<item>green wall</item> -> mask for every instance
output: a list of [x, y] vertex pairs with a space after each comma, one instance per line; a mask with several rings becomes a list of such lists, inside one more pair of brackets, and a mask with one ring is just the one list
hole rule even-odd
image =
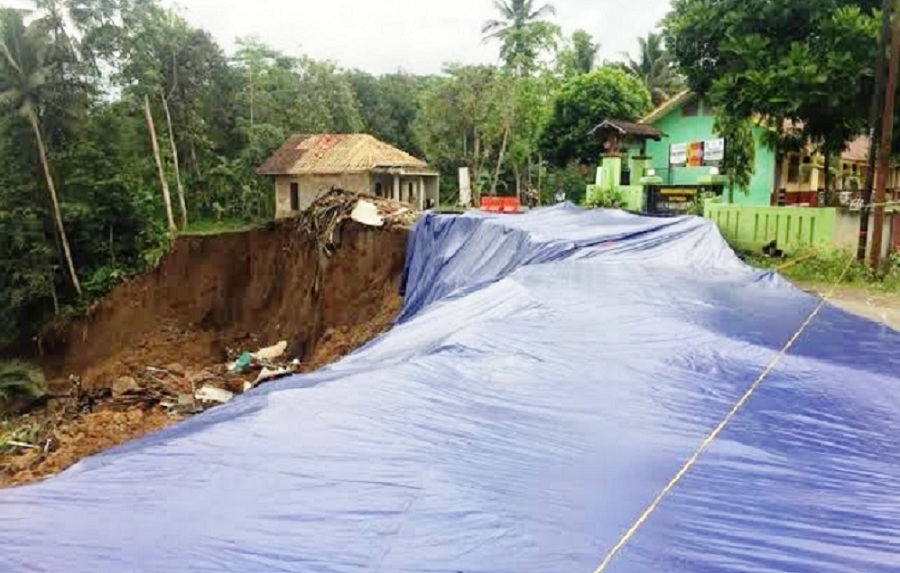
[[[670, 145], [715, 139], [719, 136], [713, 131], [714, 119], [711, 111], [705, 105], [701, 105], [698, 115], [689, 117], [682, 116], [681, 109], [677, 108], [653, 124], [665, 134], [660, 142], [647, 141], [647, 153], [652, 159], [653, 167], [657, 173], [667, 184], [682, 185], [697, 185], [700, 177], [710, 174], [708, 167], [691, 168], [687, 167], [672, 168], [670, 174], [668, 162]], [[746, 194], [735, 189], [734, 200], [735, 204], [762, 205], [769, 205], [775, 177], [775, 154], [761, 143], [762, 129], [754, 128], [756, 143], [756, 155], [755, 170]]]

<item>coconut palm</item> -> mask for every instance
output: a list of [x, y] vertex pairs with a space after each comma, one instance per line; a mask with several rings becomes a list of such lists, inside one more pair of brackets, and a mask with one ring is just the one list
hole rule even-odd
[[638, 38], [639, 48], [639, 55], [637, 61], [627, 54], [627, 66], [630, 71], [642, 80], [651, 94], [654, 104], [658, 105], [682, 88], [682, 81], [678, 74], [673, 61], [665, 48], [662, 34], [650, 32], [646, 37]]
[[41, 91], [46, 82], [47, 70], [45, 63], [46, 44], [45, 37], [36, 26], [25, 27], [21, 11], [3, 8], [0, 12], [0, 106], [10, 106], [21, 114], [29, 124], [35, 137], [53, 211], [55, 222], [72, 283], [79, 295], [83, 292], [76, 272], [62, 218], [57, 193], [41, 131], [38, 113], [38, 105]]
[[535, 0], [494, 0], [494, 6], [502, 17], [485, 22], [482, 28], [485, 41], [496, 39], [501, 42], [501, 58], [508, 66], [521, 71], [535, 61], [541, 48], [549, 43], [558, 33], [558, 28], [544, 18], [556, 15], [555, 7], [548, 3], [535, 8]]

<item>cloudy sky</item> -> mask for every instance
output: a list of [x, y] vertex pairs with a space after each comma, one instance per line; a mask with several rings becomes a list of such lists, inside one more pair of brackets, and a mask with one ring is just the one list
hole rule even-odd
[[[444, 62], [489, 63], [497, 60], [497, 45], [482, 45], [480, 33], [481, 24], [495, 15], [490, 0], [169, 0], [181, 8], [190, 22], [211, 32], [229, 53], [237, 36], [257, 35], [265, 42], [289, 54], [304, 53], [316, 58], [336, 60], [342, 67], [363, 69], [372, 73], [392, 72], [400, 68], [413, 73], [437, 73]], [[670, 0], [554, 0], [559, 15], [556, 20], [567, 34], [579, 28], [585, 29], [601, 42], [601, 58], [621, 59], [621, 51], [633, 52], [637, 49], [636, 37], [653, 30], [668, 10]]]

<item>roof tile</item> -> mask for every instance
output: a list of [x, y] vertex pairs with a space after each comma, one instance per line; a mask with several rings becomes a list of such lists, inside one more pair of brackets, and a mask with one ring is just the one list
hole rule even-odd
[[368, 134], [319, 134], [317, 135], [295, 135], [290, 138], [256, 171], [261, 175], [270, 175], [331, 174], [336, 173], [368, 171], [380, 168], [408, 168], [428, 171], [427, 163]]

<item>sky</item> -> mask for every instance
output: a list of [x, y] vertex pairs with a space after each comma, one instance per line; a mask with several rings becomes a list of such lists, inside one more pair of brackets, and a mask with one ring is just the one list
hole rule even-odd
[[[483, 22], [496, 16], [490, 0], [166, 0], [177, 6], [191, 23], [210, 32], [227, 52], [233, 52], [235, 37], [255, 35], [268, 44], [290, 55], [306, 54], [317, 59], [332, 59], [344, 68], [356, 68], [376, 74], [393, 72], [399, 69], [416, 74], [438, 73], [446, 61], [468, 64], [497, 62], [498, 44], [482, 44], [480, 29]], [[554, 19], [567, 35], [579, 28], [587, 30], [601, 45], [600, 59], [622, 60], [622, 51], [637, 52], [637, 38], [653, 30], [669, 9], [669, 0], [553, 0], [559, 16]]]

